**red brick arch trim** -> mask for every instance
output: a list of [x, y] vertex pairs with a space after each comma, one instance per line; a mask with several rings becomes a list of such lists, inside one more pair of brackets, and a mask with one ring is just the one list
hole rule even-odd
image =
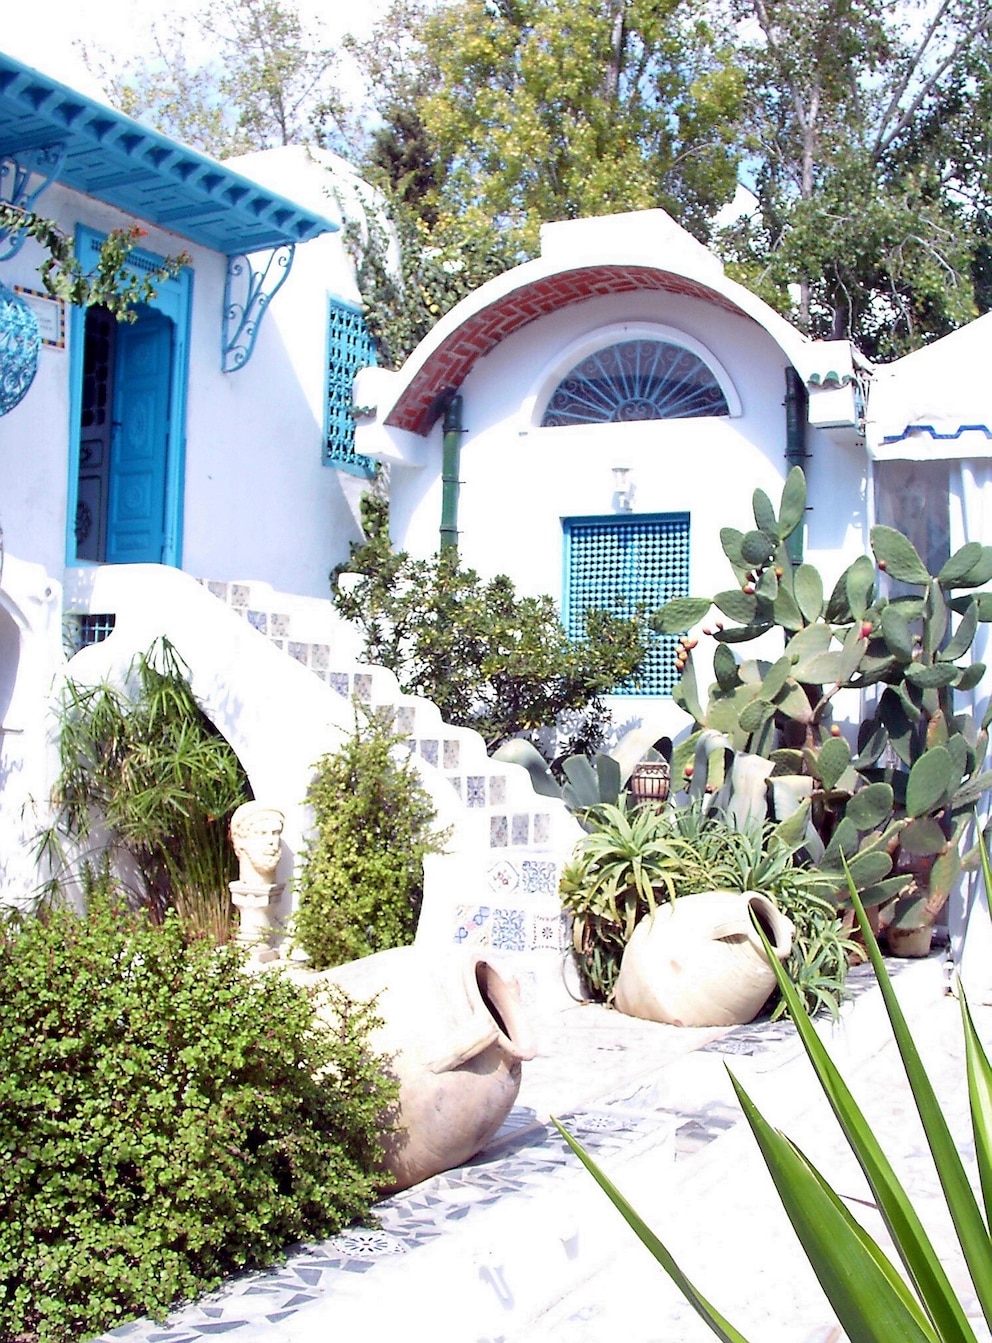
[[430, 354], [421, 368], [414, 374], [384, 423], [426, 436], [443, 409], [445, 397], [460, 386], [475, 363], [509, 335], [542, 316], [593, 297], [644, 290], [662, 291], [701, 299], [741, 315], [744, 310], [718, 291], [686, 277], [650, 267], [597, 265], [559, 272], [529, 283], [471, 314]]

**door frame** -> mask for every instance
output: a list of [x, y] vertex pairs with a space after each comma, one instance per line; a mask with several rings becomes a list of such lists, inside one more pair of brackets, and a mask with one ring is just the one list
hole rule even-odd
[[[156, 295], [146, 305], [166, 316], [173, 323], [174, 344], [169, 393], [170, 408], [166, 452], [163, 564], [181, 568], [182, 556], [187, 396], [193, 273], [186, 266], [174, 277], [155, 282]], [[75, 522], [77, 509], [85, 322], [85, 309], [74, 305], [70, 312], [68, 492], [66, 518], [66, 567], [91, 567], [94, 562], [76, 558]], [[79, 224], [75, 238], [76, 255], [86, 272], [93, 268], [106, 235]], [[130, 252], [124, 271], [142, 280], [162, 265], [165, 258], [137, 249]]]

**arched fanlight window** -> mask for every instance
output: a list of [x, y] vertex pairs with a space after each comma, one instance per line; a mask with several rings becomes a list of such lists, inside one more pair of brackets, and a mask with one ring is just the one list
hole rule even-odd
[[615, 343], [584, 357], [559, 383], [548, 402], [540, 426], [549, 427], [723, 415], [730, 413], [726, 397], [710, 368], [700, 357], [684, 347], [659, 339], [632, 339]]

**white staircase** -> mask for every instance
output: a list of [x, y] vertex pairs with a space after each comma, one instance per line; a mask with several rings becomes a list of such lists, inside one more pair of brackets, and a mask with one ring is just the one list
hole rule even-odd
[[438, 825], [451, 831], [446, 853], [426, 859], [424, 903], [416, 940], [435, 945], [454, 942], [490, 951], [520, 980], [525, 999], [543, 1004], [563, 994], [562, 970], [571, 934], [557, 895], [561, 868], [581, 831], [560, 800], [536, 795], [525, 769], [488, 758], [482, 738], [474, 731], [445, 724], [433, 702], [403, 694], [392, 672], [357, 662], [355, 632], [336, 615], [329, 601], [280, 594], [264, 583], [199, 581], [160, 566], [107, 566], [99, 570], [87, 598], [88, 609], [117, 615], [111, 638], [77, 655], [72, 664], [91, 664], [88, 676], [106, 674], [108, 661], [119, 667], [150, 644], [156, 633], [166, 633], [191, 667], [194, 691], [244, 762], [256, 796], [280, 807], [288, 818], [284, 838], [295, 862], [312, 820], [303, 802], [315, 759], [337, 745], [354, 724], [353, 699], [375, 710], [389, 710], [438, 812]]

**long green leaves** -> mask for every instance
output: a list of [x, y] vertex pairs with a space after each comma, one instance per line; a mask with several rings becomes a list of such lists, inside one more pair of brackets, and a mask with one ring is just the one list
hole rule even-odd
[[[768, 1124], [735, 1078], [734, 1087], [786, 1211], [831, 1305], [852, 1343], [975, 1343], [976, 1335], [909, 1198], [806, 1013], [798, 993], [769, 949], [769, 959], [810, 1061], [841, 1128], [868, 1181], [913, 1290], [824, 1179], [791, 1141]], [[936, 1166], [946, 1203], [986, 1321], [992, 1322], [992, 1247], [987, 1226], [898, 1002], [854, 885], [849, 879], [852, 900], [877, 977], [895, 1039]], [[992, 1212], [992, 1071], [962, 992], [961, 1002], [970, 1107], [986, 1217]], [[735, 1341], [741, 1337], [687, 1279], [664, 1248], [571, 1137], [568, 1141], [621, 1212], [717, 1336]], [[982, 857], [987, 889], [992, 889], [992, 873], [983, 844]]]

